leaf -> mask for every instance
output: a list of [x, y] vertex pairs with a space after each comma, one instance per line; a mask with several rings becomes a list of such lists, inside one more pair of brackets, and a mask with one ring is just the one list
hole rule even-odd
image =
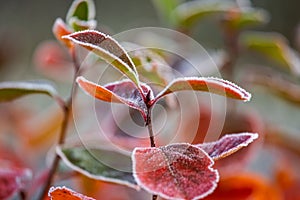
[[64, 187], [51, 187], [49, 191], [48, 196], [49, 196], [51, 200], [95, 200], [94, 198], [88, 197], [76, 192], [72, 190], [67, 188], [68, 187], [62, 186]]
[[4, 102], [13, 100], [29, 94], [45, 94], [56, 99], [58, 98], [57, 92], [53, 86], [47, 82], [43, 81], [25, 81], [21, 82], [1, 82], [0, 85], [0, 102]]
[[69, 22], [75, 31], [81, 31], [89, 29], [95, 29], [97, 25], [97, 21], [95, 20], [84, 21], [77, 19], [79, 18], [73, 17], [69, 20]]
[[52, 26], [52, 31], [55, 36], [57, 40], [61, 42], [69, 48], [72, 48], [74, 46], [73, 43], [72, 43], [68, 40], [62, 38], [62, 36], [70, 34], [71, 32], [67, 26], [61, 18], [57, 18], [54, 23], [53, 28]]
[[[133, 82], [129, 80], [125, 80], [118, 82], [111, 83], [104, 86], [99, 85], [94, 83], [87, 80], [83, 77], [78, 77], [76, 81], [79, 85], [87, 94], [100, 100], [108, 102], [121, 103], [125, 104], [135, 109], [139, 110], [144, 118], [145, 120], [147, 115], [148, 109], [143, 97], [140, 92], [137, 88], [133, 83]], [[151, 88], [145, 84], [140, 84], [145, 94], [150, 94], [150, 99], [153, 95]]]
[[191, 77], [187, 78], [178, 78], [173, 81], [162, 91], [155, 98], [152, 103], [153, 104], [154, 103], [159, 99], [168, 94], [173, 93], [179, 91], [188, 90], [201, 91], [213, 93], [240, 100], [249, 101], [251, 98], [251, 94], [246, 91], [233, 83], [230, 82], [222, 79], [210, 77], [205, 78], [203, 77]]
[[166, 146], [157, 148], [153, 147], [149, 148], [135, 148], [132, 154], [134, 176], [138, 184], [144, 189], [150, 193], [159, 195], [164, 198], [171, 199], [179, 199], [194, 200], [202, 198], [213, 192], [217, 185], [219, 178], [217, 170], [213, 169], [212, 166], [214, 162], [203, 150], [194, 146], [183, 143], [181, 144], [173, 144]]
[[[68, 24], [70, 19], [75, 17], [80, 20], [85, 21], [93, 20], [95, 17], [95, 6], [93, 1], [91, 0], [74, 0], [72, 4], [68, 11], [66, 19], [67, 23], [68, 21]], [[71, 23], [70, 24], [71, 26]]]
[[275, 62], [284, 68], [298, 75], [300, 74], [299, 64], [300, 62], [299, 56], [296, 55], [289, 46], [286, 38], [283, 36], [277, 33], [255, 32], [248, 32], [243, 34], [242, 35], [240, 41], [241, 44], [249, 50], [256, 52], [261, 54], [270, 60]]
[[89, 30], [78, 32], [62, 37], [69, 40], [93, 52], [99, 56], [109, 64], [113, 65], [117, 69], [125, 75], [130, 79], [138, 86], [139, 86], [138, 76], [134, 65], [132, 61], [124, 49], [118, 42], [111, 37], [100, 32]]
[[267, 91], [272, 93], [277, 96], [286, 101], [294, 104], [300, 106], [300, 88], [299, 84], [297, 84], [286, 78], [284, 78], [280, 75], [277, 75], [273, 73], [267, 72], [270, 74], [266, 74], [266, 72], [261, 72], [258, 74], [253, 75], [249, 76], [248, 74], [248, 78], [247, 82], [264, 87]]
[[258, 134], [254, 133], [240, 133], [236, 134], [229, 134], [224, 136], [220, 139], [218, 141], [194, 145], [203, 150], [214, 160], [217, 160], [228, 156], [234, 153], [240, 149], [247, 146], [251, 143], [256, 139], [258, 138]]
[[[25, 183], [23, 182], [30, 178], [31, 176], [31, 171], [27, 170], [29, 169], [24, 169], [12, 168], [8, 169], [0, 168], [0, 199], [7, 199], [17, 192], [18, 192], [23, 189], [24, 189]], [[3, 160], [1, 160], [0, 159], [1, 163], [3, 163]]]
[[[78, 147], [74, 147], [66, 148], [58, 147], [56, 150], [57, 154], [61, 157], [64, 163], [72, 169], [88, 177], [93, 179], [98, 180], [124, 185], [138, 190], [140, 188], [136, 183], [130, 170], [131, 166], [131, 162], [130, 157], [113, 151], [95, 148]], [[119, 168], [127, 168], [123, 170], [117, 169], [116, 165]], [[114, 162], [112, 164], [107, 162]], [[102, 161], [106, 161], [105, 163]]]
[[192, 27], [195, 23], [200, 21], [204, 18], [208, 16], [211, 16], [223, 14], [234, 6], [232, 3], [221, 1], [223, 2], [217, 1], [190, 1], [185, 3], [184, 3], [177, 7], [174, 11], [175, 14], [178, 19], [177, 18], [178, 24], [179, 26], [183, 27], [188, 28]]
[[144, 47], [133, 44], [130, 44], [126, 43], [126, 49], [130, 48], [129, 52], [131, 52], [129, 54], [132, 60], [136, 67], [136, 68], [141, 80], [145, 79], [144, 82], [149, 82], [164, 86], [173, 79], [173, 76], [172, 69], [161, 56], [154, 51], [153, 50], [144, 48]]
[[267, 23], [269, 19], [268, 13], [264, 10], [260, 9], [255, 9], [251, 8], [249, 9], [232, 9], [225, 13], [223, 21], [224, 24], [231, 29], [237, 30], [241, 30], [247, 28]]
[[176, 7], [183, 1], [181, 0], [152, 0], [153, 3], [156, 9], [157, 10], [158, 10], [161, 17], [164, 21], [170, 24], [174, 24], [176, 19], [175, 20], [173, 12]]

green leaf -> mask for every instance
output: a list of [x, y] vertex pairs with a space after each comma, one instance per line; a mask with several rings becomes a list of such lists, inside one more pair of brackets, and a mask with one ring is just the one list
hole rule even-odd
[[63, 38], [71, 41], [93, 52], [100, 57], [109, 64], [113, 66], [125, 75], [131, 80], [138, 86], [139, 86], [138, 74], [137, 74], [135, 66], [125, 50], [118, 42], [108, 35], [97, 31], [87, 30], [73, 33], [69, 35], [63, 37]]
[[22, 82], [1, 82], [0, 85], [0, 102], [4, 102], [13, 100], [21, 97], [26, 95], [35, 94], [45, 94], [49, 96], [54, 98], [58, 98], [57, 92], [53, 86], [47, 82], [43, 81], [24, 81]]
[[66, 20], [71, 26], [71, 23], [69, 23], [69, 20], [74, 17], [75, 17], [80, 20], [84, 21], [88, 21], [91, 20], [95, 18], [95, 6], [93, 1], [91, 0], [75, 0], [72, 4], [67, 14]]
[[70, 147], [66, 148], [58, 147], [56, 150], [57, 154], [61, 157], [64, 163], [72, 169], [89, 177], [93, 179], [98, 180], [114, 183], [125, 185], [133, 188], [138, 190], [139, 188], [135, 181], [131, 171], [132, 166], [131, 159], [129, 156], [110, 150], [106, 150], [92, 147], [90, 148], [84, 147]]
[[153, 3], [156, 9], [157, 10], [158, 10], [161, 17], [164, 21], [170, 24], [174, 24], [175, 22], [175, 20], [173, 12], [176, 7], [183, 1], [181, 0], [152, 0]]
[[134, 44], [130, 43], [126, 43], [126, 47], [133, 62], [136, 67], [137, 71], [140, 76], [140, 80], [144, 82], [149, 82], [154, 83], [160, 86], [166, 86], [173, 78], [173, 73], [172, 69], [167, 63], [162, 56], [161, 56], [153, 50], [148, 48], [144, 48], [141, 46]]
[[231, 3], [223, 1], [191, 1], [184, 3], [177, 7], [174, 11], [175, 16], [177, 17], [178, 25], [181, 27], [189, 28], [193, 26], [196, 23], [208, 16], [213, 16], [223, 14], [233, 7], [235, 5]]
[[245, 47], [249, 50], [256, 52], [264, 56], [268, 59], [278, 64], [282, 67], [288, 70], [293, 73], [299, 74], [300, 69], [299, 68], [299, 56], [297, 56], [289, 46], [286, 38], [281, 35], [277, 33], [255, 32], [248, 32], [241, 35], [240, 41], [241, 45]]
[[234, 10], [229, 10], [225, 15], [223, 21], [223, 22], [228, 28], [236, 30], [241, 30], [259, 25], [265, 24], [269, 21], [269, 17], [267, 12], [265, 10], [259, 9], [245, 9], [241, 10], [233, 9]]

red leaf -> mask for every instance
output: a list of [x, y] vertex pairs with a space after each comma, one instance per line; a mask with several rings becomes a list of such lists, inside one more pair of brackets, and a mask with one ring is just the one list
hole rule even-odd
[[215, 142], [206, 143], [195, 145], [205, 151], [212, 159], [217, 160], [228, 156], [234, 153], [243, 147], [245, 147], [259, 137], [257, 133], [240, 133], [238, 134], [232, 134], [226, 135], [217, 141]]
[[240, 100], [249, 101], [251, 97], [251, 94], [246, 91], [233, 83], [230, 82], [222, 79], [210, 77], [205, 78], [203, 77], [190, 77], [188, 78], [178, 78], [171, 82], [163, 91], [159, 93], [155, 99], [153, 100], [153, 104], [154, 103], [159, 99], [166, 95], [174, 92], [186, 90], [203, 91], [221, 95], [232, 98]]
[[78, 193], [72, 190], [65, 187], [53, 187], [49, 189], [49, 194], [48, 194], [51, 200], [95, 200], [94, 198], [88, 197]]
[[[147, 113], [147, 107], [144, 101], [144, 97], [143, 97], [138, 89], [131, 80], [125, 80], [118, 82], [111, 83], [105, 86], [101, 86], [89, 81], [82, 77], [78, 77], [77, 82], [82, 89], [87, 93], [92, 96], [103, 101], [119, 103], [123, 103], [131, 107], [140, 111], [145, 120], [146, 119]], [[151, 88], [145, 84], [141, 84], [141, 87], [146, 95], [149, 93], [153, 96]]]
[[167, 146], [156, 148], [135, 148], [132, 155], [134, 176], [138, 184], [144, 189], [153, 194], [156, 194], [168, 199], [179, 199], [194, 200], [202, 198], [213, 192], [216, 187], [219, 178], [217, 170], [212, 168], [214, 161], [201, 149], [189, 144], [182, 143], [180, 144], [172, 144]]
[[137, 85], [139, 85], [138, 77], [136, 69], [131, 59], [128, 55], [124, 49], [118, 42], [108, 35], [97, 31], [88, 30], [84, 31], [76, 32], [74, 33], [63, 37], [63, 38], [73, 42], [93, 52], [99, 56], [109, 64], [110, 64], [120, 71], [130, 79]]
[[[1, 168], [0, 171], [0, 199], [5, 199], [11, 196], [17, 192], [24, 188], [24, 181], [25, 181], [31, 177], [31, 172], [27, 169], [21, 169], [17, 168], [5, 169]], [[0, 161], [3, 162], [3, 161], [4, 160]]]

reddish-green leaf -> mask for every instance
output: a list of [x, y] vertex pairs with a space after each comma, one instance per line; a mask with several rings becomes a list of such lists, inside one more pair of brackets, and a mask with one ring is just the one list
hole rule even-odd
[[29, 94], [45, 94], [54, 98], [57, 99], [59, 98], [55, 89], [49, 82], [41, 81], [25, 81], [21, 82], [4, 82], [0, 83], [0, 102], [4, 102], [13, 100]]
[[156, 194], [168, 199], [177, 199], [194, 200], [202, 198], [213, 192], [216, 187], [219, 178], [217, 170], [212, 168], [214, 161], [201, 149], [192, 145], [183, 143], [181, 144], [172, 144], [167, 146], [156, 148], [135, 148], [132, 155], [134, 176], [138, 184], [144, 189], [153, 194]]
[[256, 139], [258, 138], [258, 134], [254, 133], [240, 133], [236, 134], [232, 134], [226, 135], [217, 141], [208, 143], [206, 143], [195, 145], [205, 151], [212, 159], [217, 160], [228, 156], [251, 143]]
[[139, 187], [134, 179], [133, 175], [131, 171], [131, 161], [129, 156], [110, 150], [102, 149], [91, 147], [86, 147], [78, 146], [76, 147], [57, 147], [56, 152], [61, 157], [63, 162], [69, 167], [74, 170], [90, 178], [97, 180], [124, 185], [138, 190]]
[[208, 78], [198, 77], [191, 77], [187, 78], [178, 78], [171, 82], [163, 91], [159, 93], [155, 99], [154, 98], [153, 103], [157, 101], [160, 97], [161, 98], [166, 95], [172, 93], [179, 91], [187, 90], [200, 91], [208, 92], [221, 95], [232, 98], [240, 100], [249, 101], [251, 97], [251, 94], [246, 91], [233, 83], [230, 82], [222, 79], [209, 77]]
[[88, 30], [84, 31], [78, 32], [62, 37], [69, 40], [93, 52], [99, 56], [109, 64], [113, 65], [117, 69], [123, 73], [137, 85], [139, 85], [138, 75], [137, 74], [136, 69], [131, 59], [126, 52], [122, 46], [115, 40], [111, 37], [103, 33], [97, 31]]
[[71, 32], [67, 26], [61, 18], [57, 18], [52, 28], [52, 31], [58, 41], [60, 41], [68, 47], [71, 48], [73, 47], [73, 43], [68, 40], [62, 38], [62, 36], [70, 34]]
[[[144, 98], [139, 91], [132, 81], [128, 80], [124, 80], [120, 82], [116, 82], [103, 86], [94, 83], [89, 81], [82, 77], [78, 77], [77, 82], [82, 89], [88, 94], [100, 100], [108, 102], [123, 103], [135, 109], [139, 110], [144, 118], [146, 119], [147, 113], [147, 107], [144, 101]], [[153, 94], [151, 88], [145, 84], [141, 84], [141, 88], [143, 89], [145, 97], [149, 93], [153, 99]]]
[[88, 197], [86, 196], [76, 192], [64, 186], [62, 187], [51, 187], [49, 191], [48, 196], [49, 196], [51, 200], [95, 200], [94, 198]]

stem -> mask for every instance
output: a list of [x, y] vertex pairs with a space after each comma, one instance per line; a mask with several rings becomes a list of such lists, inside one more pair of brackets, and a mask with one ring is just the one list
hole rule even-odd
[[[156, 146], [155, 143], [153, 131], [152, 124], [151, 116], [152, 116], [151, 108], [148, 108], [148, 112], [147, 117], [146, 125], [148, 129], [149, 136], [151, 147], [155, 147]], [[158, 196], [156, 195], [152, 195], [152, 200], [157, 200]]]
[[[76, 58], [75, 50], [72, 50], [71, 54], [73, 60], [75, 72], [72, 85], [71, 92], [70, 96], [66, 102], [63, 107], [64, 115], [64, 116], [61, 129], [59, 136], [58, 145], [62, 145], [65, 143], [65, 139], [67, 134], [67, 130], [69, 123], [69, 119], [72, 112], [73, 95], [75, 95], [77, 91], [76, 79], [80, 74], [80, 69], [79, 71], [80, 66]], [[43, 189], [42, 190], [41, 194], [38, 199], [43, 200], [44, 198], [47, 194], [56, 172], [59, 164], [60, 158], [57, 154], [56, 154], [54, 159], [50, 168], [49, 174]]]

